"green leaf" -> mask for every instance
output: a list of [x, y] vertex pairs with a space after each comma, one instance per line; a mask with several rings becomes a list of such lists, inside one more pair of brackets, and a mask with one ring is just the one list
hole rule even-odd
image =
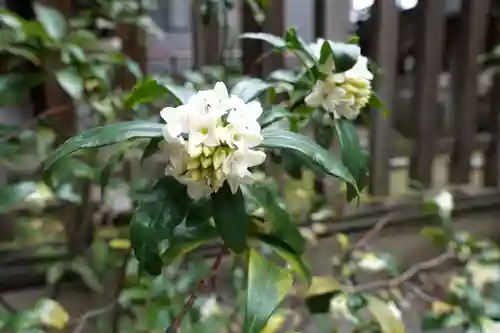
[[306, 136], [286, 130], [268, 127], [262, 131], [263, 141], [259, 147], [266, 148], [284, 149], [290, 151], [306, 165], [314, 170], [334, 176], [356, 187], [355, 180], [347, 168], [343, 165], [341, 161], [331, 155], [331, 153], [322, 148], [311, 139]]
[[401, 319], [396, 316], [390, 308], [388, 304], [380, 299], [371, 295], [364, 295], [367, 302], [367, 308], [379, 324], [381, 329], [383, 333], [404, 333], [406, 332], [404, 324]]
[[344, 72], [352, 68], [356, 63], [361, 53], [358, 45], [347, 43], [335, 42], [329, 41], [325, 41], [321, 49], [321, 55], [320, 64], [323, 59], [323, 64], [329, 56], [333, 56], [335, 67], [336, 72]]
[[10, 73], [12, 74], [0, 75], [0, 106], [6, 106], [14, 104], [26, 98], [33, 87], [37, 86], [43, 82], [45, 78], [45, 74], [41, 73], [27, 74], [20, 74]]
[[259, 118], [258, 121], [262, 128], [264, 128], [284, 119], [287, 119], [290, 114], [290, 112], [284, 106], [278, 105], [274, 105], [272, 108], [264, 110], [262, 114]]
[[289, 271], [269, 261], [255, 251], [250, 249], [248, 269], [248, 279], [246, 309], [245, 314], [244, 333], [260, 333], [266, 324], [272, 314], [285, 297], [293, 283], [293, 278]]
[[37, 186], [35, 182], [27, 181], [14, 184], [10, 185], [0, 188], [0, 213], [6, 213], [22, 205], [27, 197], [32, 194], [37, 190]]
[[238, 96], [244, 100], [245, 102], [249, 102], [259, 97], [269, 89], [272, 88], [272, 85], [258, 78], [243, 78], [232, 88], [231, 93]]
[[[340, 119], [335, 122], [335, 127], [339, 138], [343, 163], [354, 177], [359, 191], [362, 191], [368, 184], [369, 179], [368, 160], [368, 156], [361, 146], [355, 125], [350, 121], [346, 119]], [[349, 183], [347, 193], [347, 198], [349, 202], [357, 196], [356, 189]]]
[[268, 33], [256, 32], [258, 33], [252, 32], [247, 32], [249, 33], [244, 33], [240, 35], [239, 39], [249, 39], [258, 40], [266, 42], [270, 44], [274, 47], [280, 49], [285, 48], [286, 46], [286, 42], [280, 37]]
[[37, 3], [34, 4], [34, 9], [37, 19], [42, 25], [49, 36], [56, 40], [61, 40], [66, 34], [67, 28], [67, 24], [66, 20], [59, 10]]
[[276, 196], [265, 186], [265, 185], [259, 184], [244, 187], [245, 192], [249, 194], [259, 205], [264, 211], [266, 223], [267, 235], [278, 238], [287, 244], [295, 253], [300, 255], [304, 253], [306, 245], [305, 239], [303, 238], [298, 229], [297, 222], [288, 211], [281, 207]]
[[107, 162], [100, 174], [100, 182], [101, 194], [101, 198], [104, 198], [105, 191], [107, 186], [108, 186], [110, 177], [113, 171], [117, 164], [118, 164], [122, 161], [124, 157], [124, 154], [125, 153], [121, 152], [117, 154], [112, 156]]
[[81, 149], [95, 148], [113, 144], [133, 139], [161, 137], [164, 125], [158, 123], [142, 121], [129, 121], [127, 122], [117, 123], [98, 127], [85, 131], [79, 135], [71, 138], [57, 148], [57, 150], [48, 157], [44, 163], [44, 169], [47, 170], [61, 159]]
[[245, 210], [244, 199], [240, 188], [234, 195], [231, 190], [227, 182], [215, 193], [211, 195], [212, 203], [213, 215], [216, 227], [226, 246], [237, 253], [243, 252], [247, 247], [246, 239], [247, 235], [249, 218]]
[[389, 112], [390, 112], [388, 108], [380, 98], [375, 92], [372, 92], [371, 97], [369, 103], [369, 105], [373, 108], [381, 110], [382, 114], [383, 117], [386, 118], [389, 116]]
[[73, 98], [79, 100], [83, 99], [84, 91], [84, 83], [83, 78], [79, 74], [74, 68], [67, 68], [59, 70], [55, 74], [56, 78], [61, 87]]
[[297, 254], [290, 249], [289, 246], [280, 239], [275, 237], [262, 234], [258, 234], [254, 236], [263, 243], [267, 245], [274, 251], [282, 258], [286, 261], [290, 268], [296, 272], [302, 280], [304, 280], [310, 286], [312, 282], [312, 273], [311, 269], [308, 265], [303, 259], [302, 256]]
[[193, 226], [188, 226], [184, 223], [178, 226], [174, 229], [173, 234], [168, 243], [166, 250], [163, 252], [162, 257], [164, 265], [169, 265], [176, 259], [194, 250], [204, 244], [208, 241], [217, 237], [218, 235], [217, 230], [207, 223]]
[[136, 257], [140, 264], [141, 270], [144, 269], [150, 274], [157, 275], [161, 273], [162, 263], [159, 251], [160, 242], [171, 239], [175, 227], [179, 225], [186, 217], [191, 200], [187, 194], [186, 186], [181, 184], [171, 177], [165, 177], [156, 182], [150, 191], [141, 201], [135, 211], [133, 217], [130, 227], [130, 239]]
[[87, 287], [96, 292], [101, 291], [102, 287], [96, 274], [93, 270], [88, 264], [85, 260], [79, 258], [69, 263], [69, 269], [75, 273], [80, 277]]
[[54, 264], [53, 264], [47, 269], [46, 276], [46, 280], [48, 284], [53, 286], [54, 285], [61, 279], [65, 272], [67, 268], [67, 266], [65, 262], [58, 262]]
[[178, 102], [185, 104], [194, 93], [194, 92], [187, 88], [180, 86], [164, 83], [154, 79], [148, 79], [137, 84], [126, 98], [125, 102], [125, 106], [129, 108], [135, 107], [136, 105], [151, 102], [162, 97], [166, 97], [170, 94], [174, 96]]
[[305, 296], [306, 300], [306, 305], [309, 311], [314, 314], [323, 313], [328, 312], [331, 299], [335, 294], [342, 291], [342, 286], [337, 280], [330, 276], [314, 276], [311, 283], [310, 287]]
[[161, 137], [159, 138], [155, 138], [151, 139], [145, 148], [141, 157], [140, 163], [142, 164], [145, 160], [153, 156], [160, 148], [160, 143], [162, 142], [162, 138]]

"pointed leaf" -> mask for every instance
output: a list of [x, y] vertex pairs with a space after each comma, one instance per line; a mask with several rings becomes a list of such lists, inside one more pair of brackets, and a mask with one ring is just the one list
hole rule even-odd
[[112, 173], [116, 166], [122, 161], [124, 157], [124, 154], [125, 153], [121, 152], [117, 154], [112, 156], [108, 161], [102, 170], [100, 174], [100, 182], [101, 194], [101, 198], [104, 198], [105, 191]]
[[160, 148], [160, 143], [162, 142], [162, 138], [160, 136], [159, 138], [155, 138], [151, 139], [145, 148], [141, 157], [140, 163], [142, 164], [145, 160], [154, 155]]
[[249, 194], [259, 205], [263, 209], [266, 222], [266, 229], [269, 231], [265, 233], [269, 235], [280, 239], [290, 247], [295, 253], [300, 255], [304, 253], [306, 244], [305, 240], [300, 233], [297, 225], [297, 221], [284, 209], [280, 205], [275, 195], [264, 184], [253, 184], [255, 185], [245, 187], [245, 192]]
[[[361, 146], [355, 125], [350, 121], [346, 119], [340, 119], [335, 122], [335, 126], [340, 143], [342, 158], [343, 163], [354, 177], [359, 191], [361, 191], [368, 185], [368, 166], [368, 156]], [[356, 191], [348, 188], [348, 201], [352, 200], [356, 195]]]
[[258, 78], [242, 78], [232, 89], [230, 93], [238, 96], [244, 100], [245, 102], [249, 102], [261, 96], [265, 92], [271, 88], [272, 88], [272, 85]]
[[314, 170], [334, 176], [346, 182], [356, 186], [355, 180], [349, 171], [340, 160], [331, 155], [331, 153], [322, 148], [311, 139], [306, 136], [286, 130], [268, 127], [262, 131], [263, 141], [259, 147], [266, 148], [285, 149], [291, 152], [306, 165]]
[[156, 275], [161, 274], [162, 262], [159, 251], [160, 242], [171, 239], [175, 227], [179, 225], [186, 217], [191, 200], [187, 194], [186, 186], [178, 182], [172, 177], [164, 177], [154, 184], [150, 192], [139, 204], [134, 213], [130, 228], [130, 238], [134, 253], [142, 268], [151, 274]]
[[44, 169], [47, 170], [61, 159], [81, 149], [95, 148], [113, 144], [133, 139], [146, 138], [152, 138], [161, 137], [164, 125], [157, 123], [141, 121], [130, 121], [97, 127], [86, 131], [79, 135], [69, 139], [64, 143], [53, 153], [48, 157], [44, 163]]
[[320, 63], [325, 63], [329, 57], [333, 57], [334, 61], [335, 67], [336, 72], [344, 72], [352, 68], [356, 63], [361, 53], [360, 47], [355, 44], [345, 43], [329, 41], [325, 41], [322, 46], [321, 49]]
[[276, 105], [271, 108], [263, 111], [262, 115], [259, 117], [258, 121], [262, 128], [264, 128], [284, 119], [288, 118], [289, 115], [290, 117], [290, 112], [284, 107], [280, 105]]
[[159, 80], [151, 79], [143, 81], [136, 85], [133, 90], [127, 97], [125, 101], [125, 106], [131, 108], [139, 104], [151, 102], [162, 97], [166, 97], [170, 94], [174, 96], [178, 102], [185, 104], [188, 100], [195, 92], [189, 89], [184, 87], [161, 82]]
[[245, 316], [244, 333], [259, 333], [263, 330], [272, 314], [285, 297], [293, 283], [293, 278], [289, 271], [269, 261], [255, 251], [250, 249], [248, 272], [248, 279], [246, 309]]
[[234, 195], [231, 191], [230, 187], [226, 182], [219, 191], [211, 195], [212, 200], [213, 214], [216, 227], [226, 246], [237, 253], [243, 252], [247, 246], [246, 240], [248, 229], [248, 225], [249, 219], [246, 213], [244, 199], [240, 188]]
[[263, 41], [268, 43], [274, 47], [280, 49], [285, 48], [286, 44], [286, 42], [280, 37], [271, 34], [258, 32], [259, 33], [249, 32], [248, 33], [244, 33], [238, 38], [243, 39], [251, 39]]
[[77, 72], [74, 68], [66, 68], [61, 70], [60, 70], [55, 73], [57, 81], [60, 85], [68, 94], [70, 96], [75, 99], [79, 100], [83, 98], [84, 92], [84, 83], [83, 79]]
[[41, 24], [44, 28], [47, 34], [51, 37], [56, 40], [61, 40], [66, 34], [67, 28], [67, 24], [66, 20], [60, 11], [54, 8], [50, 7], [37, 3], [34, 4], [34, 9], [37, 19]]
[[263, 243], [267, 245], [287, 262], [291, 269], [295, 271], [303, 281], [304, 280], [309, 286], [312, 282], [312, 272], [310, 267], [304, 260], [302, 256], [295, 253], [280, 239], [278, 238], [262, 234], [258, 234], [254, 236]]

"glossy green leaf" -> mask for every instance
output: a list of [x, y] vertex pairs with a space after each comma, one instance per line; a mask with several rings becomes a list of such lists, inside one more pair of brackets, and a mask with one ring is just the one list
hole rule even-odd
[[268, 127], [262, 131], [263, 141], [259, 147], [266, 148], [284, 149], [291, 152], [306, 165], [316, 171], [328, 174], [337, 177], [342, 180], [355, 186], [356, 184], [352, 175], [342, 162], [327, 151], [321, 147], [308, 137], [303, 135], [286, 130]]
[[0, 22], [7, 26], [11, 28], [17, 29], [21, 29], [22, 28], [23, 20], [20, 16], [8, 10], [4, 9], [0, 9]]
[[383, 333], [405, 333], [406, 331], [403, 321], [393, 312], [387, 303], [378, 298], [371, 295], [364, 295], [367, 302], [367, 309], [373, 316], [379, 324], [381, 329]]
[[56, 78], [61, 87], [73, 98], [79, 100], [83, 98], [84, 92], [84, 82], [82, 76], [73, 68], [66, 68], [60, 70], [55, 73]]
[[27, 197], [32, 194], [37, 190], [37, 186], [35, 182], [27, 181], [5, 186], [0, 189], [0, 213], [6, 213], [18, 207], [23, 204]]
[[268, 90], [273, 87], [272, 85], [258, 78], [243, 78], [232, 88], [231, 93], [238, 96], [244, 100], [245, 102], [249, 102], [259, 97]]
[[260, 333], [265, 326], [272, 314], [285, 297], [292, 286], [293, 282], [293, 277], [289, 271], [266, 259], [254, 250], [250, 250], [248, 267], [247, 292], [246, 309], [245, 314], [244, 333]]
[[321, 53], [321, 61], [325, 62], [328, 57], [333, 56], [336, 72], [344, 72], [352, 68], [356, 63], [361, 53], [358, 45], [347, 43], [335, 42], [329, 41], [325, 41], [322, 46]]
[[246, 32], [248, 33], [244, 33], [239, 36], [240, 39], [251, 39], [263, 41], [268, 43], [274, 47], [280, 49], [285, 48], [286, 44], [285, 40], [284, 40], [280, 37], [268, 33], [256, 32]]
[[185, 222], [175, 228], [166, 248], [162, 255], [164, 265], [169, 265], [176, 259], [192, 251], [201, 246], [210, 240], [214, 239], [219, 235], [216, 229], [207, 223], [205, 223], [193, 226], [187, 226]]
[[288, 109], [283, 106], [279, 105], [276, 105], [272, 107], [272, 108], [264, 110], [262, 114], [259, 118], [258, 121], [262, 128], [264, 128], [284, 119], [287, 119], [288, 116], [290, 116], [290, 111], [289, 113]]
[[145, 148], [142, 155], [140, 160], [141, 164], [147, 159], [151, 157], [157, 152], [159, 151], [161, 142], [162, 142], [162, 138], [160, 136], [159, 138], [155, 138], [151, 139]]
[[212, 200], [213, 215], [216, 227], [226, 246], [237, 253], [243, 252], [247, 247], [246, 239], [248, 230], [249, 218], [245, 210], [244, 199], [240, 188], [234, 195], [231, 190], [227, 182], [219, 190], [211, 196]]
[[[342, 159], [343, 163], [354, 177], [359, 191], [361, 191], [368, 185], [369, 177], [369, 171], [368, 158], [367, 154], [361, 146], [355, 125], [350, 121], [346, 119], [340, 119], [335, 122], [335, 126], [340, 143]], [[347, 195], [348, 202], [357, 197], [357, 191], [352, 185], [348, 184]]]
[[266, 235], [261, 233], [251, 237], [254, 237], [263, 243], [267, 245], [274, 251], [283, 259], [285, 260], [292, 270], [296, 272], [302, 280], [304, 280], [310, 286], [312, 282], [312, 272], [310, 267], [304, 260], [302, 256], [297, 254], [285, 243], [279, 238], [272, 236]]
[[305, 240], [300, 233], [298, 227], [298, 223], [288, 211], [281, 207], [277, 197], [263, 184], [255, 184], [252, 186], [248, 186], [244, 188], [246, 193], [256, 200], [260, 207], [264, 210], [264, 214], [266, 222], [266, 234], [280, 239], [288, 245], [295, 253], [300, 255], [304, 253], [306, 244]]
[[57, 263], [50, 265], [47, 270], [46, 275], [46, 281], [49, 285], [53, 286], [60, 281], [60, 280], [64, 274], [67, 268], [67, 266], [65, 262], [57, 262]]
[[189, 89], [184, 87], [161, 82], [154, 79], [149, 79], [144, 81], [143, 81], [136, 85], [133, 90], [127, 97], [125, 101], [125, 106], [131, 108], [139, 104], [147, 103], [172, 94], [178, 102], [183, 104], [187, 103], [188, 99], [195, 93]]
[[34, 9], [35, 13], [38, 20], [44, 28], [47, 34], [51, 37], [56, 40], [61, 40], [66, 35], [67, 29], [67, 24], [66, 20], [60, 11], [54, 8], [50, 7], [38, 3], [34, 3]]
[[314, 314], [327, 313], [329, 310], [331, 300], [334, 295], [342, 291], [342, 285], [334, 278], [330, 276], [313, 276], [310, 287], [305, 296], [306, 300], [305, 302], [307, 307], [310, 312]]
[[306, 43], [297, 33], [296, 29], [292, 27], [287, 30], [285, 34], [286, 47], [291, 50], [293, 50], [297, 54], [304, 60], [315, 62], [315, 59], [312, 51]]
[[174, 232], [174, 228], [180, 224], [185, 218], [187, 214], [191, 200], [187, 194], [186, 186], [178, 182], [172, 177], [164, 177], [155, 183], [151, 190], [141, 201], [135, 211], [130, 226], [130, 238], [134, 253], [137, 259], [140, 263], [142, 269], [146, 270], [150, 274], [157, 275], [161, 273], [162, 261], [159, 251], [160, 242], [166, 240], [170, 240]]
[[147, 138], [152, 138], [161, 137], [164, 125], [158, 123], [142, 121], [130, 121], [102, 126], [85, 131], [79, 135], [71, 138], [57, 148], [57, 150], [48, 157], [44, 163], [44, 168], [46, 171], [61, 159], [81, 149], [96, 148], [121, 142], [134, 139]]

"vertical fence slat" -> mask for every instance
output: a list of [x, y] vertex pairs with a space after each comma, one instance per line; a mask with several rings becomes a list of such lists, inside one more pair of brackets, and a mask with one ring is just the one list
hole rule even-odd
[[[267, 33], [269, 33], [278, 36], [283, 36], [285, 28], [285, 15], [284, 0], [274, 0], [269, 2], [265, 12], [265, 20], [263, 24], [262, 30]], [[275, 53], [271, 54], [264, 59], [262, 64], [263, 74], [268, 74], [274, 70], [284, 67], [284, 60], [282, 54]], [[272, 47], [267, 44], [263, 46], [263, 52], [270, 52]]]
[[414, 103], [413, 115], [416, 128], [415, 144], [412, 152], [410, 170], [410, 178], [419, 182], [429, 188], [432, 184], [432, 169], [435, 152], [437, 101], [437, 84], [441, 66], [444, 21], [445, 15], [445, 0], [420, 0], [417, 9], [418, 13], [417, 44]]
[[476, 116], [478, 103], [477, 94], [477, 78], [479, 71], [478, 56], [482, 50], [485, 38], [487, 15], [489, 8], [489, 0], [463, 0], [462, 5], [460, 23], [455, 51], [456, 60], [452, 69], [452, 75], [454, 87], [453, 106], [454, 114], [454, 140], [450, 164], [450, 182], [457, 184], [469, 182], [471, 166], [470, 162], [474, 146], [476, 130]]
[[484, 153], [484, 164], [483, 168], [484, 176], [484, 185], [486, 186], [499, 187], [500, 163], [500, 114], [499, 110], [500, 104], [500, 73], [495, 73], [492, 89], [490, 97], [488, 129], [491, 136], [491, 140]]
[[[262, 55], [263, 49], [263, 43], [257, 40], [245, 39], [241, 41], [243, 73], [247, 75], [259, 76], [262, 72], [263, 69], [261, 61], [255, 61]], [[241, 32], [262, 32], [262, 26], [257, 22], [255, 20], [253, 16], [253, 12], [251, 7], [246, 0], [242, 2], [241, 9]]]
[[192, 15], [192, 36], [193, 40], [192, 45], [193, 54], [192, 55], [193, 67], [198, 68], [205, 65], [213, 65], [220, 64], [221, 56], [221, 48], [222, 46], [220, 25], [217, 17], [213, 13], [208, 23], [204, 24], [201, 13], [201, 0], [196, 1], [192, 1], [191, 9]]
[[[373, 57], [384, 73], [383, 78], [377, 82], [375, 88], [377, 93], [391, 111], [393, 105], [398, 51], [397, 53], [398, 30], [398, 11], [394, 0], [377, 0], [373, 9], [375, 13], [374, 19], [376, 20], [375, 27], [375, 45]], [[370, 185], [369, 189], [371, 194], [381, 196], [389, 194], [389, 164], [391, 141], [391, 113], [386, 117], [378, 110], [371, 110], [370, 147], [371, 162], [370, 171]]]

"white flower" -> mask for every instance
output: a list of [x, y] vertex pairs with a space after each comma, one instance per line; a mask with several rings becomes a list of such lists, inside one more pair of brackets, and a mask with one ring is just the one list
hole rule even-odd
[[[372, 93], [371, 81], [375, 78], [368, 68], [368, 60], [365, 56], [359, 55], [356, 62], [353, 67], [344, 72], [337, 72], [335, 66], [334, 59], [331, 57], [323, 64], [319, 66], [320, 71], [326, 75], [326, 79], [317, 81], [311, 93], [306, 97], [305, 101], [308, 106], [315, 107], [322, 107], [335, 118], [344, 117], [351, 120], [356, 118], [359, 114], [360, 110], [368, 104]], [[325, 40], [319, 38], [317, 42], [309, 46], [314, 56], [318, 59], [320, 58], [321, 48]], [[335, 47], [332, 41], [328, 41], [333, 49]]]
[[453, 196], [447, 191], [441, 191], [434, 199], [434, 201], [442, 214], [448, 217], [451, 216], [454, 207]]
[[188, 194], [194, 199], [218, 191], [227, 180], [233, 194], [237, 191], [240, 185], [250, 179], [250, 173], [248, 169], [264, 162], [266, 156], [263, 152], [253, 149], [261, 143], [262, 139], [260, 126], [257, 120], [263, 111], [259, 102], [246, 103], [237, 96], [230, 96], [224, 83], [218, 81], [213, 89], [200, 91], [189, 99], [187, 103], [176, 108], [166, 107], [161, 112], [161, 116], [167, 123], [164, 129], [163, 134], [167, 144], [166, 150], [169, 162], [166, 168], [166, 174], [173, 176], [180, 182], [187, 185]]
[[387, 264], [385, 260], [383, 260], [372, 253], [366, 253], [366, 255], [365, 253], [359, 262], [358, 261], [358, 266], [362, 269], [367, 271], [376, 272], [380, 271], [387, 267]]
[[216, 296], [210, 296], [203, 304], [200, 309], [200, 316], [201, 321], [204, 321], [214, 316], [214, 315], [218, 315], [222, 313], [217, 301]]
[[484, 287], [485, 284], [497, 282], [500, 278], [500, 269], [494, 265], [490, 265], [482, 264], [476, 261], [472, 261], [467, 264], [466, 269], [471, 275], [473, 285], [480, 289]]
[[338, 319], [345, 319], [354, 323], [358, 323], [358, 319], [352, 314], [348, 306], [348, 296], [344, 294], [340, 294], [333, 297], [330, 302], [330, 312], [333, 318]]

